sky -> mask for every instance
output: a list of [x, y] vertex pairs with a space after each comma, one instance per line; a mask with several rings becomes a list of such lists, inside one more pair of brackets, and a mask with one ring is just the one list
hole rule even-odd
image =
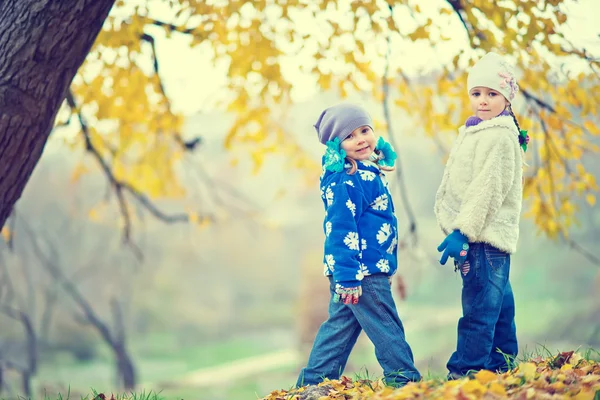
[[[175, 109], [187, 115], [191, 115], [203, 110], [211, 109], [215, 96], [222, 94], [222, 89], [226, 84], [225, 68], [216, 68], [212, 65], [211, 58], [212, 51], [208, 45], [190, 48], [187, 36], [174, 34], [170, 39], [164, 38], [161, 31], [155, 32], [162, 79]], [[392, 62], [402, 63], [402, 69], [409, 74], [417, 74], [421, 71], [427, 72], [439, 64], [449, 62], [460, 49], [469, 50], [464, 39], [459, 37], [436, 48], [420, 43], [405, 43], [394, 46], [392, 56]], [[569, 19], [567, 28], [564, 33], [570, 40], [600, 55], [600, 33], [595, 16], [600, 15], [600, 0], [569, 0], [567, 6]], [[296, 86], [292, 94], [294, 100], [300, 102], [307, 101], [317, 93], [317, 88], [311, 79], [296, 73], [293, 79]], [[433, 19], [441, 0], [420, 0], [419, 5], [422, 10], [429, 10]], [[409, 32], [413, 31], [415, 23], [409, 15], [397, 15], [396, 19], [401, 27]], [[455, 26], [449, 26], [450, 31], [464, 32], [457, 18], [453, 18]], [[302, 62], [300, 59], [291, 62]], [[287, 66], [281, 65], [284, 70]]]

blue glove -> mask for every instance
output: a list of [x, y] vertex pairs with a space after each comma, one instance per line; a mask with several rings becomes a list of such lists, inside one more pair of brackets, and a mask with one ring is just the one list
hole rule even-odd
[[444, 251], [440, 260], [440, 264], [445, 265], [447, 261], [449, 256], [454, 258], [458, 265], [462, 265], [466, 260], [469, 248], [468, 242], [468, 238], [464, 235], [458, 230], [455, 230], [447, 236], [437, 249], [439, 252]]

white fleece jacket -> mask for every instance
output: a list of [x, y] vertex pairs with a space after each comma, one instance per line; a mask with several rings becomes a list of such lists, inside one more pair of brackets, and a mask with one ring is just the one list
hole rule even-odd
[[470, 242], [485, 242], [511, 254], [516, 251], [519, 234], [519, 223], [522, 204], [523, 185], [522, 180], [522, 153], [518, 139], [518, 131], [512, 118], [508, 116], [499, 116], [470, 127], [460, 126], [459, 134], [449, 156], [440, 186], [437, 191], [434, 211], [439, 225], [444, 233], [448, 234], [457, 229], [467, 236]]

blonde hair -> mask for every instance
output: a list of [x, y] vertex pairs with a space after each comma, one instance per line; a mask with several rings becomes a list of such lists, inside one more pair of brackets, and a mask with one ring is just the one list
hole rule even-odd
[[[395, 167], [391, 167], [385, 166], [379, 164], [379, 161], [383, 159], [383, 154], [377, 150], [376, 151], [375, 149], [374, 154], [376, 154], [377, 158], [376, 160], [372, 160], [377, 166], [380, 170], [388, 172], [396, 170], [395, 169]], [[351, 158], [347, 157], [346, 158], [345, 160], [351, 164], [351, 168], [345, 172], [348, 173], [346, 174], [352, 175], [356, 173], [357, 169], [357, 161]]]

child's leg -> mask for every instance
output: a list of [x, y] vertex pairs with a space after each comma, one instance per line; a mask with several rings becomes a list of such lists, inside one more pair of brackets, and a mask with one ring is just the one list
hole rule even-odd
[[421, 377], [415, 366], [412, 351], [405, 339], [404, 329], [396, 308], [391, 292], [389, 278], [383, 275], [366, 276], [362, 281], [362, 295], [359, 300], [358, 304], [350, 307], [365, 332], [374, 345], [376, 356], [383, 370], [386, 382], [389, 386], [401, 386], [410, 381], [418, 381]]
[[306, 368], [302, 368], [295, 387], [318, 384], [325, 378], [338, 379], [343, 371], [351, 351], [361, 331], [361, 327], [348, 305], [333, 302], [334, 286], [332, 278], [330, 276], [330, 290], [329, 317], [320, 327], [315, 339]]
[[[496, 324], [493, 345], [489, 363], [486, 367], [487, 370], [505, 372], [512, 367], [512, 362], [518, 353], [518, 345], [516, 333], [515, 316], [515, 307], [514, 298], [510, 281], [506, 284], [502, 306], [498, 321]], [[506, 360], [504, 355], [498, 352], [498, 348], [503, 353], [511, 359]]]
[[510, 256], [487, 244], [475, 243], [471, 245], [466, 265], [461, 266], [460, 272], [463, 279], [462, 300], [463, 316], [459, 319], [457, 348], [448, 361], [447, 366], [451, 376], [462, 376], [471, 371], [486, 369], [492, 349], [495, 329], [502, 306], [510, 268]]

